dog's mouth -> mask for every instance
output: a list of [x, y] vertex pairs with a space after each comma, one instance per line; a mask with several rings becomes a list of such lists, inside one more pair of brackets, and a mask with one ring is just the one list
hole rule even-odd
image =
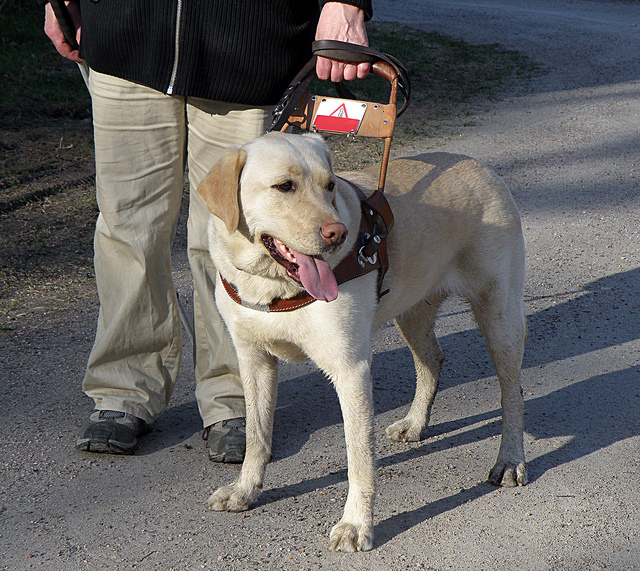
[[337, 299], [337, 283], [334, 275], [328, 263], [319, 255], [311, 256], [295, 251], [276, 238], [268, 235], [262, 235], [262, 242], [272, 258], [286, 270], [289, 277], [306, 289], [308, 293], [316, 299], [329, 302]]

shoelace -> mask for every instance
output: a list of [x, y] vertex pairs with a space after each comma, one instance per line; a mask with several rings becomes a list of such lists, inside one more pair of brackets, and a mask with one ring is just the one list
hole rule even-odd
[[[222, 428], [227, 427], [235, 428], [237, 429], [246, 427], [246, 418], [238, 418], [222, 421]], [[202, 439], [207, 441], [211, 430], [214, 425], [210, 425], [203, 430], [202, 435]]]

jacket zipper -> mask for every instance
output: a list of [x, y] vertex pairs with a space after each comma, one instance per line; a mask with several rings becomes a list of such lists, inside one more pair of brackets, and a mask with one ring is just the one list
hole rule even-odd
[[173, 67], [170, 82], [166, 94], [172, 95], [178, 71], [178, 66], [180, 46], [181, 21], [182, 5], [182, 0], [178, 0], [176, 16], [176, 24], [175, 43]]

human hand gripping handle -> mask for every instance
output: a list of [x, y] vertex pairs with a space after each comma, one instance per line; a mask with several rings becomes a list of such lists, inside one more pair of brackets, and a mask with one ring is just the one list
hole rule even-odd
[[[81, 34], [81, 22], [79, 5], [75, 1], [56, 0], [60, 19], [57, 16], [52, 3], [48, 3], [45, 7], [45, 22], [44, 29], [45, 33], [53, 43], [59, 53], [64, 57], [78, 63], [83, 63], [83, 60], [79, 56], [78, 43], [79, 45]], [[60, 21], [62, 21], [69, 36], [71, 36], [71, 30], [67, 29], [72, 25], [75, 32], [75, 38], [71, 37], [67, 38], [64, 33]], [[64, 9], [63, 2], [66, 7], [68, 14], [64, 14]], [[65, 17], [70, 16], [70, 21]], [[75, 39], [75, 45], [72, 44]]]
[[[335, 40], [364, 46], [368, 46], [368, 40], [365, 27], [365, 14], [361, 9], [355, 6], [338, 2], [328, 2], [322, 9], [316, 31], [315, 40]], [[333, 60], [318, 56], [316, 67], [316, 73], [319, 79], [331, 81], [336, 83], [340, 81], [366, 77], [370, 70], [370, 63], [355, 64]]]

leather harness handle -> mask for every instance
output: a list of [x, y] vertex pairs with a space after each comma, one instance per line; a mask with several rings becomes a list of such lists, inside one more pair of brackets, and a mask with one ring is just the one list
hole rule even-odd
[[[349, 43], [330, 40], [321, 40], [312, 43], [313, 56], [296, 76], [287, 89], [273, 111], [274, 120], [268, 131], [281, 131], [287, 124], [287, 120], [296, 108], [305, 93], [310, 82], [315, 76], [315, 72], [317, 57], [325, 57], [348, 63], [359, 63], [366, 62], [371, 63], [373, 72], [388, 81], [392, 84], [392, 97], [394, 106], [397, 92], [393, 85], [397, 79], [397, 88], [405, 98], [402, 107], [396, 111], [396, 117], [400, 116], [406, 109], [410, 100], [411, 88], [407, 70], [401, 62], [392, 56], [367, 47]], [[355, 99], [354, 95], [345, 87], [343, 81], [335, 84], [337, 93], [343, 98]]]
[[[311, 121], [317, 107], [317, 97], [308, 95], [307, 89], [315, 74], [317, 57], [323, 57], [349, 63], [371, 62], [373, 72], [391, 83], [391, 92], [388, 106], [375, 104], [365, 112], [364, 127], [359, 130], [360, 135], [385, 139], [378, 186], [379, 191], [383, 193], [390, 154], [392, 136], [396, 118], [404, 112], [410, 100], [411, 88], [407, 70], [397, 58], [370, 48], [354, 44], [330, 40], [321, 40], [312, 43], [313, 56], [296, 76], [273, 111], [273, 121], [268, 131], [283, 131], [292, 124], [307, 130], [312, 128]], [[341, 82], [336, 84], [336, 90], [342, 98], [355, 99], [354, 95]], [[397, 110], [396, 101], [398, 90], [404, 96], [404, 102], [401, 108]]]
[[[397, 111], [397, 118], [406, 110], [410, 99], [411, 87], [408, 73], [404, 65], [394, 56], [364, 46], [332, 40], [320, 40], [313, 42], [312, 47], [314, 55], [352, 64], [386, 62], [390, 67], [381, 66], [373, 67], [373, 72], [391, 83], [398, 77], [398, 87], [404, 98], [403, 106]], [[342, 82], [336, 83], [336, 90], [341, 97], [351, 99], [357, 99]]]
[[80, 49], [76, 40], [76, 31], [74, 23], [64, 0], [50, 0], [51, 5], [67, 43], [75, 50]]

